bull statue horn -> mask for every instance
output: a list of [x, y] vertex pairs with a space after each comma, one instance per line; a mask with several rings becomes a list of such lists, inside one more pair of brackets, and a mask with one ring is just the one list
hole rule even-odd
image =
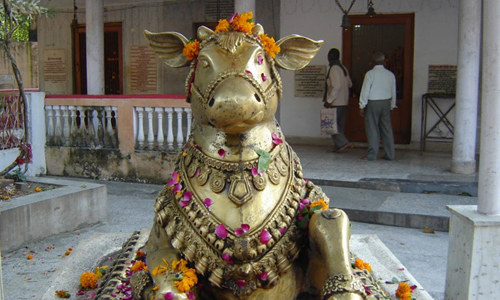
[[263, 34], [265, 33], [264, 31], [264, 27], [263, 29], [262, 25], [257, 23], [258, 24], [255, 24], [252, 30], [252, 34], [255, 36], [260, 36], [258, 35]]
[[203, 41], [204, 40], [209, 36], [215, 32], [210, 29], [210, 28], [204, 26], [200, 26], [197, 31], [197, 36], [199, 41]]

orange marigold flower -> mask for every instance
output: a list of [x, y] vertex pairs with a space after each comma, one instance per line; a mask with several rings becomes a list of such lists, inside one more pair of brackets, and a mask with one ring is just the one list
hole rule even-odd
[[198, 56], [200, 48], [199, 41], [195, 39], [194, 41], [188, 43], [184, 46], [183, 53], [187, 60], [192, 60]]
[[173, 261], [172, 264], [172, 268], [175, 272], [179, 272], [186, 268], [187, 262], [186, 260], [182, 259], [178, 260], [180, 261]]
[[182, 273], [183, 277], [182, 280], [173, 282], [175, 287], [176, 287], [179, 292], [186, 292], [190, 290], [195, 284], [197, 284], [198, 280], [195, 269], [185, 267], [182, 269]]
[[371, 266], [369, 263], [365, 262], [363, 262], [364, 269], [365, 269], [369, 272], [371, 272], [372, 271]]
[[27, 254], [27, 259], [29, 260], [33, 259], [34, 255], [33, 254], [29, 254], [28, 256]]
[[146, 253], [141, 250], [137, 250], [139, 251], [136, 251], [136, 257], [138, 258], [145, 257], [146, 255]]
[[362, 270], [366, 269], [365, 268], [363, 260], [358, 258], [359, 259], [356, 259], [354, 264], [355, 266], [355, 268]]
[[33, 190], [36, 192], [40, 192], [43, 190], [39, 187], [37, 187]]
[[251, 34], [254, 26], [253, 18], [253, 14], [251, 10], [247, 13], [243, 13], [235, 17], [232, 22], [231, 25], [234, 31], [239, 31], [244, 33]]
[[320, 210], [324, 210], [328, 209], [328, 204], [322, 199], [312, 202], [309, 209], [310, 209], [316, 206], [321, 206]]
[[258, 36], [264, 47], [264, 48], [269, 55], [273, 58], [275, 58], [276, 54], [280, 52], [281, 50], [282, 49], [278, 46], [277, 46], [275, 41], [273, 37], [268, 37], [267, 34], [261, 34]]
[[83, 288], [88, 289], [93, 289], [97, 287], [97, 285], [98, 279], [96, 274], [88, 271], [87, 271], [83, 273], [80, 278], [80, 283]]
[[65, 252], [65, 254], [66, 256], [71, 254], [72, 251], [68, 250]]
[[411, 300], [411, 295], [412, 291], [410, 285], [405, 282], [400, 282], [396, 291], [396, 297], [397, 297], [402, 300]]
[[229, 23], [226, 19], [223, 19], [219, 20], [218, 24], [215, 29], [214, 33], [223, 32], [229, 31], [230, 24]]

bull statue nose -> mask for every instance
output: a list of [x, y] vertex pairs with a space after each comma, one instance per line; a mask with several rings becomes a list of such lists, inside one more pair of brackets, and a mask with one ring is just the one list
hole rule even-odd
[[263, 121], [265, 114], [266, 107], [261, 95], [258, 92], [247, 80], [237, 77], [232, 77], [224, 80], [215, 88], [209, 100], [206, 113], [213, 125], [228, 133], [241, 133], [251, 128], [257, 124]]

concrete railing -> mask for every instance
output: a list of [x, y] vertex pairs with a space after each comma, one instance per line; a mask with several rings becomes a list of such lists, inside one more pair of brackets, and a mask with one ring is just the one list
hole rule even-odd
[[186, 141], [190, 132], [191, 120], [191, 113], [190, 104], [186, 103], [183, 95], [47, 95], [45, 101], [47, 145], [99, 149], [118, 149], [122, 152], [132, 152], [136, 150], [173, 151], [181, 147]]

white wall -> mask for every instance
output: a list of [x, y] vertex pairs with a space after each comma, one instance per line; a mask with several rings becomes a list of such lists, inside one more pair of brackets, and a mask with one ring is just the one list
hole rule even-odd
[[[458, 0], [373, 0], [375, 11], [379, 14], [415, 13], [415, 30], [413, 95], [412, 130], [412, 141], [420, 141], [421, 101], [421, 95], [427, 92], [428, 66], [432, 65], [457, 64], [458, 21]], [[281, 0], [281, 37], [296, 33], [313, 39], [324, 40], [323, 46], [310, 65], [327, 65], [327, 51], [333, 47], [342, 50], [342, 12], [333, 0]], [[296, 137], [308, 137], [330, 139], [320, 135], [319, 113], [322, 103], [320, 98], [294, 98], [294, 71], [281, 71], [283, 82], [284, 91], [280, 109], [280, 121], [285, 135]], [[356, 1], [349, 14], [365, 14], [367, 10], [366, 1]], [[347, 8], [351, 1], [345, 0], [338, 0], [343, 7]]]

